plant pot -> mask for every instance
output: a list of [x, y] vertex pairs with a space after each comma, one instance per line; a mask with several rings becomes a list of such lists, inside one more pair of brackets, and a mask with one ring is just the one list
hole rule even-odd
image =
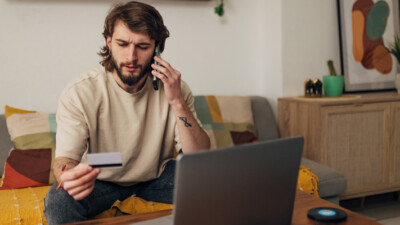
[[342, 95], [343, 91], [344, 81], [344, 77], [342, 76], [324, 76], [323, 78], [323, 82], [324, 92], [325, 96], [332, 97], [337, 97]]
[[397, 73], [395, 76], [395, 87], [397, 90], [398, 94], [400, 94], [400, 73]]

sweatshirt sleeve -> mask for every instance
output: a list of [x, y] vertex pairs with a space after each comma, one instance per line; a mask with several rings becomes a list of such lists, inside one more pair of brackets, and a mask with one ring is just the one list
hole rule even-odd
[[88, 128], [82, 108], [80, 105], [79, 99], [72, 89], [67, 88], [62, 94], [60, 98], [56, 116], [57, 123], [56, 144], [56, 153], [55, 157], [67, 157], [75, 160], [80, 161], [87, 148], [89, 135], [88, 132]]

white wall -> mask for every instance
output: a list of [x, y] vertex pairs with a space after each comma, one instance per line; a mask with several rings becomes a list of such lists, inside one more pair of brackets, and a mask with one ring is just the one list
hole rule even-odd
[[283, 63], [282, 68], [283, 96], [296, 96], [304, 94], [304, 83], [307, 78], [313, 79], [318, 78], [322, 81], [322, 76], [330, 74], [326, 61], [332, 58], [337, 72], [340, 73], [340, 60], [337, 7], [336, 0], [304, 0], [300, 1], [292, 0], [284, 0], [282, 4], [282, 59]]
[[[160, 11], [171, 34], [162, 56], [183, 73], [183, 78], [191, 87], [194, 94], [245, 95], [261, 95], [269, 97], [275, 109], [277, 97], [301, 94], [304, 80], [308, 77], [320, 77], [327, 72], [325, 64], [327, 58], [339, 59], [337, 28], [336, 0], [281, 0], [225, 0], [226, 15], [221, 18], [214, 14], [215, 0], [203, 1], [142, 0], [153, 5]], [[101, 35], [104, 19], [113, 1], [103, 0], [4, 0], [0, 2], [0, 113], [4, 113], [3, 105], [48, 112], [56, 111], [58, 96], [69, 81], [97, 64], [100, 59], [96, 54], [104, 41]]]

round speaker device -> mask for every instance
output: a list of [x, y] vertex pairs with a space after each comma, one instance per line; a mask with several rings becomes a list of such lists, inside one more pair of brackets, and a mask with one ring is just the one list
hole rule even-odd
[[307, 216], [311, 219], [320, 222], [339, 222], [343, 221], [347, 219], [347, 213], [344, 211], [340, 209], [327, 207], [316, 207], [318, 208], [313, 208], [308, 211]]

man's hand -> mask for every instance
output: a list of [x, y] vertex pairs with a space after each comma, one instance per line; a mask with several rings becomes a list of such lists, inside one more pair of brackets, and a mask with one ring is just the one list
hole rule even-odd
[[165, 95], [168, 102], [171, 106], [178, 104], [185, 104], [184, 99], [181, 90], [181, 73], [177, 70], [176, 70], [166, 61], [161, 58], [161, 57], [156, 56], [155, 55], [154, 60], [161, 64], [159, 65], [153, 64], [151, 65], [154, 70], [152, 70], [152, 75], [156, 76], [158, 78], [163, 82], [165, 90]]
[[60, 182], [62, 182], [64, 190], [65, 190], [76, 200], [82, 200], [91, 193], [95, 185], [95, 181], [101, 170], [98, 168], [93, 169], [90, 165], [80, 163], [75, 167], [66, 171], [62, 174], [60, 178]]
[[152, 64], [153, 69], [152, 74], [158, 78], [163, 82], [165, 95], [167, 100], [171, 107], [176, 117], [178, 130], [181, 141], [182, 150], [184, 153], [193, 152], [204, 149], [208, 149], [210, 146], [210, 140], [208, 136], [200, 126], [197, 122], [194, 116], [189, 108], [186, 103], [183, 95], [181, 89], [181, 73], [173, 68], [168, 62], [157, 56], [153, 59], [161, 65]]

